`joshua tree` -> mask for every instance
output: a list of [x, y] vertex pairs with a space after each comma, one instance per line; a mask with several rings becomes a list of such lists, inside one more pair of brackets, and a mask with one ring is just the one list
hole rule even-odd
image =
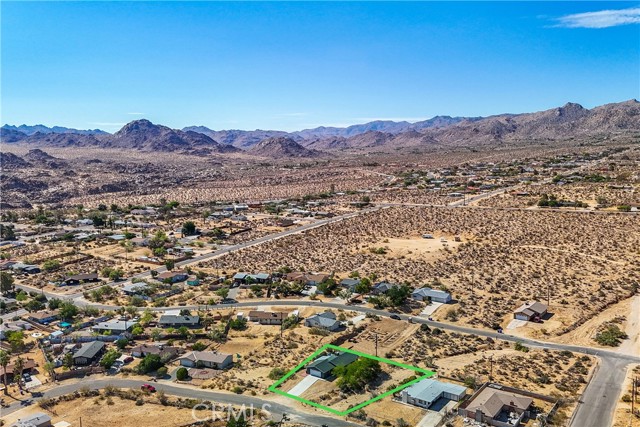
[[6, 370], [10, 360], [10, 357], [8, 352], [3, 350], [0, 350], [0, 365], [3, 369], [3, 376], [4, 392], [6, 396], [8, 394], [7, 381], [7, 375]]

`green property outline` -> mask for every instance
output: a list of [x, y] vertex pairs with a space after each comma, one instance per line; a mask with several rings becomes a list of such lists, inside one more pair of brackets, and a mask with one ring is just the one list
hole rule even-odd
[[[401, 363], [388, 359], [375, 356], [354, 350], [345, 348], [330, 344], [325, 344], [268, 388], [267, 390], [329, 412], [339, 416], [345, 416], [351, 413], [408, 387], [424, 379], [430, 378], [436, 374], [434, 371], [424, 369], [414, 366]], [[384, 363], [400, 367], [424, 374], [416, 379], [406, 383], [366, 401], [344, 411], [340, 411], [288, 393], [278, 389], [280, 385], [327, 349], [332, 349], [338, 351], [342, 351], [378, 361]]]

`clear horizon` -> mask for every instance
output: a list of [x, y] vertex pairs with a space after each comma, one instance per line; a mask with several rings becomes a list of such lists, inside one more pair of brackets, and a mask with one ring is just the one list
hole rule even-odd
[[321, 126], [345, 127], [377, 120], [418, 122], [438, 115], [477, 116], [541, 111], [576, 101], [586, 108], [640, 97], [640, 8], [637, 2], [552, 2], [335, 3], [77, 2], [2, 2], [2, 122], [14, 125], [41, 123], [45, 125], [115, 132], [126, 123], [142, 118], [173, 128], [202, 125], [215, 130], [227, 129], [296, 131]]

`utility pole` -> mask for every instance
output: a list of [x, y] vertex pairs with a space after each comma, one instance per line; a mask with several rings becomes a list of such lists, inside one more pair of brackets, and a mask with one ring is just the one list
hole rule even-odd
[[491, 355], [489, 359], [490, 361], [490, 373], [489, 380], [492, 381], [493, 379], [493, 355]]
[[375, 340], [375, 356], [378, 357], [378, 333], [376, 332], [374, 332]]
[[547, 286], [547, 308], [551, 307], [550, 306], [550, 284], [548, 281]]

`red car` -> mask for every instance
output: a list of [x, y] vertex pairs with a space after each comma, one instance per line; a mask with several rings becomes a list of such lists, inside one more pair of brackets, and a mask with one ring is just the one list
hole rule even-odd
[[156, 391], [156, 388], [148, 384], [143, 384], [141, 387], [141, 388], [144, 392], [145, 390], [152, 393]]

